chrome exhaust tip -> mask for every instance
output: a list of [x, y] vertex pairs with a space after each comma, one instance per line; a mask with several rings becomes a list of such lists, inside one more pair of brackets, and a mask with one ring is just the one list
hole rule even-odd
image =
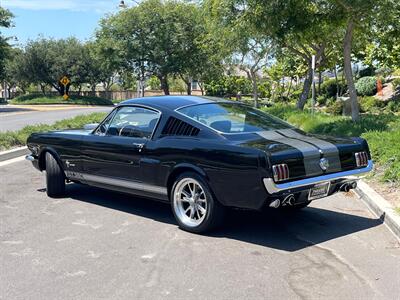
[[291, 194], [287, 196], [283, 199], [282, 204], [282, 205], [286, 206], [287, 205], [291, 206], [294, 205], [295, 201], [295, 198], [293, 194]]
[[279, 199], [276, 199], [270, 203], [269, 206], [270, 207], [274, 208], [278, 208], [280, 206], [281, 202]]
[[342, 184], [339, 189], [342, 191], [347, 192], [348, 192], [352, 189], [355, 189], [357, 186], [357, 182], [355, 181], [351, 182], [350, 182]]

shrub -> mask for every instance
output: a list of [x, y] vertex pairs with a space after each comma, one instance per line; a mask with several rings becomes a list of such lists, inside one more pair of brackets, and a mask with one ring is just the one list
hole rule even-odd
[[375, 73], [374, 68], [370, 67], [367, 67], [363, 69], [358, 72], [358, 74], [360, 78], [368, 76], [373, 76]]
[[326, 111], [328, 113], [335, 115], [341, 115], [343, 113], [343, 109], [344, 105], [342, 101], [338, 101], [336, 100], [329, 103], [331, 104], [327, 106]]
[[319, 105], [321, 105], [321, 106], [326, 104], [327, 103], [327, 99], [326, 97], [321, 95], [322, 96], [318, 96], [316, 100]]
[[210, 96], [231, 96], [236, 95], [239, 91], [243, 94], [251, 94], [252, 90], [251, 82], [246, 77], [240, 76], [225, 76], [205, 84], [206, 94]]
[[384, 106], [384, 102], [379, 100], [372, 96], [367, 96], [363, 97], [360, 97], [359, 100], [360, 108], [362, 112], [376, 112], [376, 110], [383, 107]]
[[400, 112], [400, 100], [392, 100], [387, 103], [386, 110], [390, 112]]
[[44, 96], [41, 94], [29, 94], [14, 98], [11, 102], [13, 104], [24, 104], [28, 105], [41, 104], [64, 104], [87, 105], [113, 105], [112, 101], [102, 98], [91, 96], [71, 96], [68, 100], [64, 100], [61, 96]]
[[400, 78], [396, 78], [392, 80], [393, 89], [395, 90], [399, 88], [400, 86]]
[[377, 89], [377, 85], [376, 78], [374, 77], [362, 77], [356, 82], [355, 86], [358, 94], [362, 96], [371, 96], [376, 94]]
[[326, 98], [335, 97], [336, 97], [337, 93], [339, 92], [338, 89], [343, 93], [346, 89], [347, 91], [347, 85], [339, 81], [338, 84], [335, 79], [327, 79], [329, 80], [325, 80], [321, 85], [321, 91], [320, 91], [323, 96], [324, 94]]

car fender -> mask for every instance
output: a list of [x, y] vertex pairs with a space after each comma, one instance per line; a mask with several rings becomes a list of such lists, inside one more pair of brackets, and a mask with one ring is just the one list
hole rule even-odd
[[39, 167], [41, 171], [45, 170], [45, 156], [46, 152], [47, 152], [51, 153], [63, 171], [64, 168], [63, 167], [62, 161], [59, 155], [56, 150], [52, 147], [42, 147], [40, 150], [38, 157], [39, 157]]

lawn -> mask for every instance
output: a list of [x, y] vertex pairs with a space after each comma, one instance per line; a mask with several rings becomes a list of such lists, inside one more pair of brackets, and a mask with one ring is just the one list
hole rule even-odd
[[64, 100], [61, 96], [46, 96], [34, 94], [28, 94], [30, 95], [25, 95], [17, 97], [9, 102], [12, 104], [25, 105], [38, 105], [59, 104], [63, 104], [84, 105], [113, 105], [112, 101], [103, 98], [87, 96], [71, 96], [68, 100]]
[[389, 183], [400, 184], [400, 116], [393, 114], [379, 114], [381, 115], [366, 114], [362, 115], [360, 122], [354, 124], [349, 117], [333, 116], [322, 113], [316, 113], [312, 116], [309, 111], [300, 112], [292, 106], [275, 105], [269, 108], [264, 108], [263, 110], [283, 119], [295, 126], [307, 132], [321, 134], [336, 136], [360, 136], [366, 139], [369, 144], [373, 159], [381, 171], [377, 174], [381, 180]]

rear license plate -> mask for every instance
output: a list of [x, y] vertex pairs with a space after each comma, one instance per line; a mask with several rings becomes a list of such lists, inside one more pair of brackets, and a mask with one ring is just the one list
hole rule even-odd
[[324, 197], [328, 195], [330, 186], [330, 182], [326, 182], [328, 183], [324, 183], [316, 185], [311, 189], [310, 189], [309, 193], [308, 200], [313, 200]]

